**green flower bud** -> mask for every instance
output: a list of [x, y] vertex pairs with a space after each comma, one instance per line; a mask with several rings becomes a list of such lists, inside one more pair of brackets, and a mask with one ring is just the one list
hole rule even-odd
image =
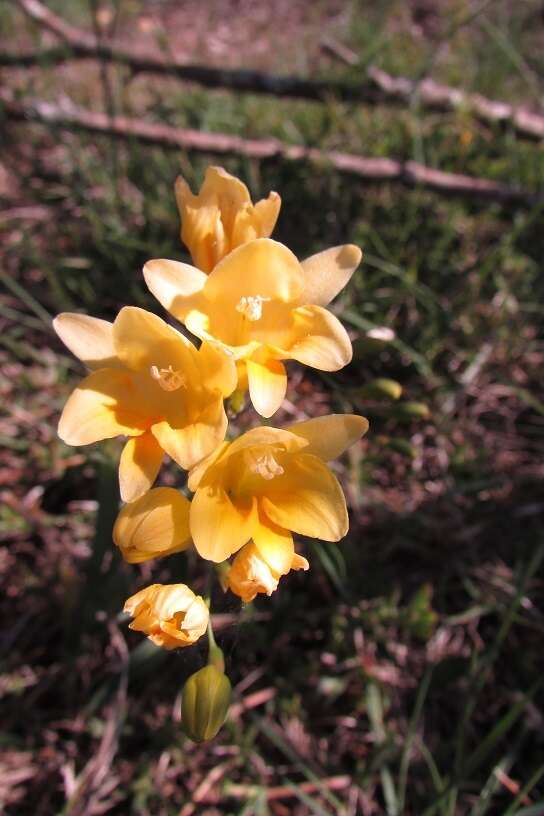
[[357, 395], [363, 397], [373, 399], [383, 399], [398, 400], [402, 393], [402, 387], [397, 381], [385, 378], [378, 378], [357, 389]]
[[182, 694], [182, 726], [186, 735], [195, 742], [203, 742], [213, 739], [218, 733], [226, 718], [231, 696], [231, 685], [227, 676], [214, 665], [207, 665], [189, 677], [185, 684]]
[[395, 406], [394, 413], [395, 418], [399, 420], [424, 419], [430, 418], [431, 414], [429, 407], [425, 404], [420, 402], [405, 402]]

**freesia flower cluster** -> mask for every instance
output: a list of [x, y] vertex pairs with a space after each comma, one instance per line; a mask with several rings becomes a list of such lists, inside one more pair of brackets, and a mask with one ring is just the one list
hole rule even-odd
[[[276, 192], [254, 205], [245, 184], [218, 167], [209, 167], [199, 194], [194, 195], [182, 178], [176, 182], [176, 196], [181, 217], [181, 236], [195, 264], [163, 259], [151, 260], [143, 266], [146, 285], [164, 308], [196, 338], [194, 342], [168, 322], [142, 308], [123, 307], [113, 323], [81, 314], [63, 313], [53, 323], [62, 341], [91, 371], [69, 397], [60, 420], [59, 435], [69, 445], [84, 445], [119, 436], [126, 439], [119, 462], [120, 494], [124, 503], [114, 527], [113, 540], [129, 564], [160, 558], [193, 546], [204, 560], [225, 564], [222, 586], [248, 603], [259, 593], [270, 595], [289, 571], [309, 568], [308, 560], [296, 551], [292, 534], [338, 542], [348, 531], [348, 517], [342, 488], [327, 464], [366, 432], [369, 423], [355, 414], [322, 416], [279, 428], [261, 424], [229, 439], [225, 400], [238, 407], [247, 393], [256, 413], [267, 420], [279, 410], [288, 385], [285, 361], [293, 360], [322, 371], [338, 371], [351, 360], [350, 336], [327, 306], [349, 280], [361, 259], [361, 251], [353, 245], [334, 247], [300, 262], [287, 247], [270, 238], [282, 203]], [[171, 650], [193, 644], [209, 627], [209, 604], [184, 584], [147, 586], [126, 601], [125, 610], [133, 619], [130, 627], [144, 633], [158, 646]], [[153, 487], [166, 455], [188, 473], [187, 484], [192, 500], [172, 487]]]

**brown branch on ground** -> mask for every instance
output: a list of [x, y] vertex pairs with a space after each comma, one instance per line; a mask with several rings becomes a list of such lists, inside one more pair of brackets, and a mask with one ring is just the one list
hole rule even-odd
[[247, 139], [234, 135], [185, 129], [118, 116], [112, 118], [103, 113], [84, 110], [68, 104], [61, 105], [38, 100], [19, 101], [0, 91], [4, 115], [14, 120], [31, 121], [159, 145], [163, 147], [208, 153], [214, 155], [237, 155], [260, 160], [278, 160], [319, 165], [369, 181], [395, 181], [411, 187], [420, 186], [445, 195], [458, 195], [526, 206], [532, 206], [544, 203], [544, 198], [528, 191], [496, 181], [442, 171], [411, 161], [403, 161], [387, 158], [372, 158], [335, 151], [327, 151], [295, 145], [290, 145], [273, 138], [261, 139]]
[[415, 81], [405, 77], [395, 77], [374, 66], [367, 67], [365, 79], [358, 81], [313, 80], [294, 76], [279, 76], [258, 71], [239, 69], [225, 69], [187, 64], [171, 61], [136, 50], [99, 41], [94, 35], [73, 26], [49, 10], [38, 0], [16, 0], [17, 5], [32, 19], [55, 34], [69, 47], [53, 47], [42, 51], [18, 55], [7, 53], [0, 54], [0, 65], [21, 67], [48, 62], [55, 63], [70, 59], [98, 58], [126, 65], [135, 73], [141, 72], [168, 75], [209, 87], [322, 101], [333, 98], [354, 102], [406, 105], [416, 98], [422, 108], [437, 111], [467, 110], [477, 119], [488, 124], [504, 124], [514, 128], [521, 138], [544, 139], [544, 116], [524, 108], [438, 83], [430, 78]]
[[[320, 779], [314, 782], [303, 782], [295, 784], [263, 788], [255, 785], [248, 785], [231, 783], [225, 786], [223, 796], [241, 800], [252, 798], [264, 791], [265, 798], [269, 801], [296, 798], [298, 791], [306, 794], [319, 793], [324, 790], [331, 791], [344, 790], [353, 784], [352, 777], [345, 775], [341, 775]], [[201, 802], [213, 804], [222, 800], [217, 795], [210, 791], [205, 797], [201, 798]]]

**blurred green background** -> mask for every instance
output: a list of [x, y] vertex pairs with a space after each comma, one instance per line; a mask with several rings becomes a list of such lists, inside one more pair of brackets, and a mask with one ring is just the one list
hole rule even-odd
[[[535, 193], [535, 203], [516, 206], [354, 178], [321, 164], [216, 157], [12, 119], [5, 101], [0, 104], [0, 575], [2, 584], [0, 646], [0, 809], [9, 814], [272, 814], [537, 816], [544, 813], [543, 578], [544, 534], [542, 489], [544, 426], [542, 298], [544, 156], [541, 143], [522, 139], [509, 124], [481, 123], [464, 105], [454, 112], [427, 111], [415, 96], [404, 106], [347, 104], [331, 94], [322, 103], [211, 89], [94, 60], [2, 67], [2, 89], [12, 99], [45, 101], [177, 126], [376, 157], [415, 160], [430, 167], [500, 181]], [[255, 200], [276, 189], [284, 202], [275, 235], [302, 258], [336, 243], [355, 242], [365, 250], [365, 262], [333, 307], [354, 338], [354, 362], [334, 376], [292, 366], [287, 402], [274, 424], [333, 411], [354, 411], [370, 417], [370, 434], [337, 466], [351, 509], [351, 532], [340, 545], [300, 542], [312, 570], [285, 578], [277, 593], [245, 607], [218, 589], [214, 597], [217, 634], [235, 691], [231, 717], [215, 742], [197, 747], [181, 734], [179, 708], [182, 683], [205, 660], [205, 645], [166, 655], [129, 631], [119, 613], [126, 597], [145, 583], [189, 580], [202, 592], [205, 575], [190, 553], [129, 568], [113, 548], [110, 528], [118, 508], [117, 443], [69, 449], [55, 437], [59, 411], [83, 370], [51, 332], [50, 317], [66, 309], [112, 319], [121, 304], [137, 304], [163, 314], [142, 283], [141, 265], [153, 256], [185, 259], [172, 185], [180, 172], [196, 190], [209, 163], [220, 163], [247, 183]], [[414, 79], [425, 77], [542, 112], [544, 9], [538, 0], [414, 0], [350, 1], [148, 0], [54, 0], [47, 7], [80, 29], [145, 52], [222, 68], [235, 67], [358, 83], [371, 65]], [[16, 0], [0, 5], [1, 52], [34, 54], [60, 41], [26, 16]], [[180, 485], [180, 471], [166, 467], [161, 482]], [[234, 420], [235, 432], [255, 420], [248, 410]], [[374, 337], [384, 327], [392, 331], [385, 341]]]

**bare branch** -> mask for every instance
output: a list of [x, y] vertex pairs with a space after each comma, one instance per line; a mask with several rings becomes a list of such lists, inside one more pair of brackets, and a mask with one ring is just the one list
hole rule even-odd
[[8, 118], [25, 121], [36, 121], [46, 124], [160, 145], [165, 148], [181, 149], [219, 155], [237, 155], [260, 160], [280, 160], [318, 165], [370, 181], [395, 181], [411, 187], [420, 186], [445, 195], [457, 195], [528, 206], [544, 203], [544, 198], [528, 191], [496, 181], [459, 174], [443, 172], [412, 161], [405, 162], [388, 158], [371, 158], [335, 151], [327, 151], [295, 145], [290, 145], [273, 138], [263, 139], [247, 139], [234, 135], [185, 129], [118, 116], [112, 118], [103, 113], [86, 111], [69, 104], [58, 104], [37, 100], [17, 101], [5, 92], [0, 91], [0, 100], [3, 104], [4, 113]]
[[56, 47], [19, 55], [4, 53], [0, 55], [0, 65], [24, 67], [45, 62], [53, 64], [72, 59], [98, 58], [126, 65], [135, 73], [139, 72], [173, 76], [208, 87], [321, 101], [333, 98], [351, 102], [407, 105], [417, 92], [419, 103], [423, 109], [447, 112], [461, 109], [469, 111], [475, 118], [487, 124], [503, 124], [512, 127], [521, 138], [544, 139], [544, 116], [526, 109], [438, 83], [430, 78], [416, 81], [403, 77], [395, 77], [373, 66], [366, 69], [366, 77], [361, 81], [312, 80], [294, 76], [280, 76], [252, 70], [215, 68], [171, 61], [136, 50], [99, 41], [94, 35], [71, 25], [45, 7], [39, 0], [14, 0], [30, 18], [62, 39], [69, 49]]

